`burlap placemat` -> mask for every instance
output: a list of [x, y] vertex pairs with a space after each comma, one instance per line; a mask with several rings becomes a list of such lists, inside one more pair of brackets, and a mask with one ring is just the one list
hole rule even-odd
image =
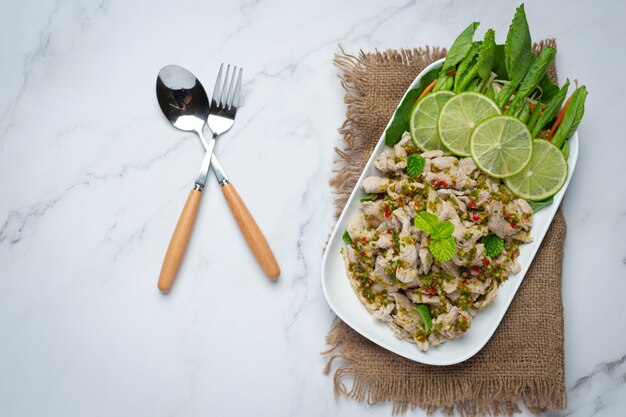
[[[519, 411], [518, 404], [523, 403], [535, 414], [550, 409], [563, 409], [567, 403], [564, 382], [563, 315], [561, 292], [562, 258], [566, 226], [560, 209], [514, 300], [496, 332], [488, 343], [476, 356], [458, 365], [443, 367], [425, 365], [402, 358], [372, 343], [338, 320], [334, 322], [327, 337], [329, 359], [325, 372], [334, 371], [335, 396], [344, 395], [369, 404], [392, 402], [394, 413], [401, 413], [418, 406], [430, 412], [438, 410], [448, 414], [456, 413], [466, 416], [478, 416], [490, 413], [511, 415]], [[342, 50], [334, 60], [341, 72], [340, 79], [346, 91], [347, 119], [341, 129], [345, 142], [343, 148], [338, 150], [338, 166], [332, 182], [338, 196], [337, 207], [342, 208], [374, 146], [406, 89], [420, 71], [431, 62], [445, 56], [445, 50], [436, 47], [410, 50], [362, 53], [357, 56], [348, 55]], [[536, 51], [549, 44], [555, 46], [553, 39], [535, 44]], [[557, 77], [552, 67], [551, 76]]]

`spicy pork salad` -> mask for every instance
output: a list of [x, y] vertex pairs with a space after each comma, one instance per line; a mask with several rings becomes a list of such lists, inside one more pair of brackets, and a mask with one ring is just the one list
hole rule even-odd
[[516, 11], [504, 44], [496, 44], [494, 31], [489, 28], [480, 42], [472, 40], [479, 23], [473, 22], [457, 37], [442, 65], [421, 75], [416, 87], [407, 91], [384, 134], [387, 147], [373, 163], [381, 174], [363, 179], [359, 214], [350, 220], [344, 234], [342, 251], [349, 278], [359, 299], [372, 314], [389, 325], [397, 337], [416, 343], [421, 351], [461, 336], [470, 328], [474, 315], [491, 303], [502, 283], [522, 269], [516, 260], [521, 245], [532, 241], [531, 229], [533, 213], [553, 203], [554, 195], [564, 186], [568, 173], [569, 139], [575, 132], [583, 116], [587, 90], [578, 84], [568, 99], [569, 79], [560, 88], [548, 74], [557, 50], [548, 44], [534, 54], [523, 4]]
[[[344, 238], [343, 254], [351, 282], [361, 301], [374, 316], [386, 322], [398, 337], [417, 343], [421, 350], [460, 336], [470, 327], [474, 315], [493, 300], [501, 283], [521, 268], [516, 260], [521, 243], [530, 241], [531, 207], [525, 200], [514, 197], [501, 183], [479, 171], [471, 157], [459, 158], [447, 155], [438, 150], [420, 153], [412, 143], [409, 133], [405, 133], [402, 140], [392, 149], [385, 150], [374, 163], [382, 175], [365, 178], [362, 185], [367, 194], [360, 205], [361, 211], [348, 225]], [[418, 177], [410, 175], [416, 162], [424, 167]]]

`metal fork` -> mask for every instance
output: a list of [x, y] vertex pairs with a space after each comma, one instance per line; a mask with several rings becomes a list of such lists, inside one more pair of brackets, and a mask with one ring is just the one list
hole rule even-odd
[[[213, 171], [220, 185], [224, 195], [239, 227], [248, 245], [267, 276], [272, 279], [277, 279], [280, 274], [280, 269], [270, 247], [256, 222], [219, 163], [216, 158], [212, 156]], [[227, 65], [223, 81], [221, 76], [225, 65], [221, 63], [211, 100], [207, 124], [212, 133], [211, 138], [207, 141], [203, 140], [203, 144], [207, 153], [213, 151], [217, 138], [229, 130], [233, 125], [240, 102], [242, 75], [242, 67], [234, 66], [231, 75], [231, 65]]]

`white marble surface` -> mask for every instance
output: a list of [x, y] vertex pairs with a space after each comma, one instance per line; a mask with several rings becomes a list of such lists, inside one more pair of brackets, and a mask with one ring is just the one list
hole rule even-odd
[[[319, 280], [322, 247], [333, 223], [332, 193], [328, 184], [345, 109], [332, 58], [340, 42], [350, 51], [406, 47], [428, 44], [448, 45], [471, 20], [479, 20], [503, 37], [517, 2], [405, 1], [195, 1], [7, 1], [0, 8], [0, 215], [0, 416], [171, 416], [226, 415], [267, 416], [390, 415], [390, 405], [369, 408], [346, 399], [333, 399], [331, 378], [322, 374], [324, 340], [332, 315], [322, 296]], [[558, 37], [560, 77], [578, 77], [590, 90], [586, 117], [580, 128], [583, 155], [563, 205], [568, 223], [563, 290], [566, 320], [566, 372], [569, 408], [559, 416], [621, 416], [626, 404], [626, 189], [624, 185], [624, 56], [620, 42], [626, 37], [624, 2], [563, 1], [526, 3], [534, 38]], [[154, 94], [155, 76], [165, 63], [185, 65], [211, 86], [221, 60], [245, 66], [244, 105], [233, 130], [218, 142], [217, 154], [271, 242], [284, 272], [276, 285], [265, 279], [249, 253], [219, 190], [212, 182], [205, 195], [187, 257], [173, 292], [166, 298], [157, 292], [156, 280], [169, 238], [203, 155], [198, 138], [171, 128], [160, 113]]]

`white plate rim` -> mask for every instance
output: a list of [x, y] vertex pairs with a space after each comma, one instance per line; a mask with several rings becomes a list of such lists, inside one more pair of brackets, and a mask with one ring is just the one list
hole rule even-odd
[[[416, 345], [403, 341], [403, 343], [414, 348], [414, 352], [406, 352], [394, 346], [389, 340], [398, 340], [387, 325], [379, 321], [377, 325], [382, 324], [387, 328], [389, 337], [380, 338], [372, 335], [372, 332], [355, 322], [341, 305], [341, 299], [338, 303], [328, 285], [329, 276], [326, 272], [329, 264], [329, 259], [340, 254], [332, 253], [345, 228], [347, 214], [353, 205], [358, 203], [357, 197], [361, 194], [360, 190], [363, 179], [372, 174], [373, 163], [376, 158], [385, 147], [385, 133], [398, 109], [399, 105], [409, 91], [418, 84], [423, 75], [443, 64], [444, 58], [430, 64], [419, 74], [407, 89], [391, 117], [363, 170], [334, 227], [323, 255], [321, 273], [321, 281], [323, 293], [327, 302], [336, 315], [350, 327], [374, 343], [388, 350], [413, 361], [433, 365], [445, 366], [460, 363], [472, 357], [483, 348], [495, 332], [508, 309], [549, 228], [567, 189], [575, 169], [578, 157], [579, 143], [577, 131], [569, 140], [570, 152], [568, 160], [568, 176], [563, 187], [554, 197], [554, 202], [548, 207], [537, 213], [535, 217], [544, 213], [546, 226], [541, 229], [540, 236], [533, 235], [533, 242], [522, 247], [520, 251], [531, 251], [529, 259], [524, 263], [520, 262], [522, 268], [520, 272], [510, 277], [503, 285], [512, 286], [512, 291], [503, 305], [499, 307], [501, 311], [496, 321], [485, 334], [482, 341], [477, 346], [461, 355], [448, 358], [435, 360], [428, 356], [428, 352], [420, 352]], [[449, 343], [462, 343], [462, 337], [430, 349], [445, 349]], [[353, 296], [365, 311], [365, 308], [354, 293]], [[348, 280], [347, 273], [343, 267], [344, 274], [343, 279]], [[480, 318], [480, 312], [475, 317]]]

